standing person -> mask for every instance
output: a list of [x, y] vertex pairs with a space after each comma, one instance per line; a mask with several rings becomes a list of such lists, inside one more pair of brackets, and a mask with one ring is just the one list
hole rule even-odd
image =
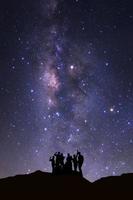
[[56, 160], [57, 162], [57, 167], [60, 168], [60, 157], [61, 153], [59, 152], [58, 151]]
[[72, 160], [73, 162], [74, 172], [77, 172], [77, 166], [78, 164], [77, 155], [74, 154]]
[[55, 174], [58, 174], [59, 168], [58, 153], [57, 152], [54, 154], [55, 160]]
[[71, 173], [72, 171], [72, 157], [68, 152], [66, 160], [66, 165], [65, 163], [66, 167], [67, 173]]
[[49, 161], [51, 162], [52, 169], [52, 173], [56, 172], [55, 171], [55, 156], [51, 156], [53, 157], [50, 157]]
[[56, 160], [56, 173], [59, 174], [60, 174], [61, 170], [61, 153], [59, 152], [55, 154]]
[[77, 151], [78, 165], [79, 172], [81, 173], [82, 176], [82, 164], [83, 166], [84, 159], [83, 155], [79, 152]]
[[65, 158], [62, 152], [60, 155], [60, 164], [62, 171], [64, 168], [64, 160]]

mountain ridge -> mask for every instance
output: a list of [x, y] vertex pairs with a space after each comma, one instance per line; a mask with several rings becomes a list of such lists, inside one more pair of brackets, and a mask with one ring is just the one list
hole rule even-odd
[[120, 176], [115, 176], [105, 177], [98, 180], [92, 183], [83, 177], [78, 173], [74, 173], [69, 175], [54, 175], [47, 172], [37, 171], [30, 174], [22, 175], [18, 175], [10, 177], [0, 179], [0, 198], [3, 194], [5, 198], [7, 194], [11, 197], [15, 199], [18, 199], [18, 195], [21, 195], [22, 198], [29, 197], [33, 199], [36, 197], [41, 198], [42, 196], [51, 199], [57, 199], [55, 198], [62, 199], [86, 199], [86, 197], [90, 198], [91, 199], [98, 199], [96, 198], [105, 199], [111, 198], [112, 199], [117, 196], [117, 197], [122, 199], [126, 199], [133, 195], [132, 187], [133, 179], [133, 175], [132, 173], [128, 174], [124, 174]]

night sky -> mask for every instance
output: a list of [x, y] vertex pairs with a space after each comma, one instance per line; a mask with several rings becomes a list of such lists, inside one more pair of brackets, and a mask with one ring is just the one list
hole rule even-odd
[[77, 149], [81, 151], [85, 158], [83, 170], [85, 178], [93, 181], [104, 176], [117, 175], [128, 172], [133, 172], [133, 4], [132, 0], [21, 0], [0, 0], [0, 11], [0, 178], [17, 174], [30, 173], [36, 170], [51, 171], [49, 157], [57, 151], [73, 154]]

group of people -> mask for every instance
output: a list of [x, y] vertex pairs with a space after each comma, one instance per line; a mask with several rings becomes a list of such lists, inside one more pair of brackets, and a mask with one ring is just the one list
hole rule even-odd
[[73, 155], [73, 156], [68, 153], [66, 159], [65, 156], [64, 157], [63, 153], [57, 152], [51, 157], [50, 157], [49, 161], [51, 162], [52, 169], [52, 173], [57, 174], [69, 174], [74, 172], [77, 173], [79, 172], [82, 176], [82, 167], [84, 160], [84, 158], [82, 154], [78, 151], [77, 152], [77, 153]]

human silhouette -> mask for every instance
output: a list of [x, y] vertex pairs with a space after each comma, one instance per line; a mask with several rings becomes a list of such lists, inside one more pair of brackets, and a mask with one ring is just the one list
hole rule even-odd
[[77, 172], [77, 166], [78, 164], [77, 155], [74, 154], [72, 160], [73, 162], [74, 172]]
[[64, 160], [65, 158], [62, 152], [60, 155], [60, 166], [62, 171], [64, 167]]
[[84, 158], [82, 154], [80, 153], [82, 152], [77, 151], [77, 155], [78, 163], [78, 168], [81, 175], [82, 175], [82, 167], [84, 160]]
[[82, 152], [77, 151], [77, 154], [75, 154], [72, 156], [68, 153], [65, 161], [65, 156], [60, 152], [56, 152], [52, 157], [51, 156], [49, 160], [51, 163], [52, 169], [52, 173], [60, 175], [58, 174], [71, 174], [76, 173], [74, 174], [79, 173], [82, 177], [82, 167], [84, 160], [84, 158], [82, 154], [80, 153]]
[[66, 171], [66, 173], [71, 173], [72, 171], [72, 157], [68, 152], [65, 165]]
[[55, 158], [55, 173], [58, 173], [56, 174], [60, 173], [61, 169], [60, 168], [60, 157], [61, 153], [59, 152], [57, 152], [54, 154]]
[[52, 173], [56, 172], [55, 171], [55, 156], [51, 156], [53, 157], [50, 157], [49, 161], [51, 162], [52, 169]]

